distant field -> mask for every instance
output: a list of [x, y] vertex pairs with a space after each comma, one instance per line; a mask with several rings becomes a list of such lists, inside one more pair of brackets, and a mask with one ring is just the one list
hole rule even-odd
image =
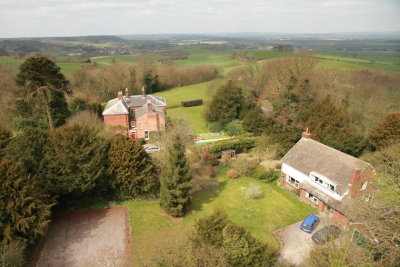
[[[395, 64], [393, 63], [400, 59], [395, 59], [396, 53], [391, 54], [395, 57], [390, 59], [385, 56], [379, 57], [376, 53], [372, 55], [375, 60], [371, 59], [373, 58], [367, 59], [368, 58], [365, 54], [362, 58], [341, 56], [324, 54], [315, 54], [315, 56], [321, 58], [321, 62], [316, 67], [329, 68], [336, 68], [344, 70], [371, 69], [377, 69], [381, 70], [388, 71], [400, 72], [400, 65]], [[397, 63], [400, 64], [400, 61]]]
[[178, 87], [167, 90], [162, 92], [156, 93], [157, 96], [160, 96], [166, 98], [168, 107], [169, 106], [181, 105], [181, 101], [188, 100], [199, 99], [203, 99], [203, 101], [205, 101], [209, 100], [209, 98], [206, 93], [209, 82], [203, 82], [205, 83], [200, 83], [192, 85], [182, 87]]
[[197, 65], [212, 65], [224, 68], [233, 66], [239, 64], [239, 62], [231, 57], [231, 56], [234, 51], [230, 50], [222, 51], [211, 50], [195, 49], [191, 49], [187, 51], [191, 54], [189, 54], [187, 59], [183, 60], [175, 60], [175, 63], [179, 65], [188, 65], [192, 66]]
[[[56, 63], [61, 69], [64, 73], [71, 73], [76, 70], [80, 68], [82, 68], [80, 67], [86, 64], [82, 63], [56, 62]], [[22, 59], [16, 59], [9, 57], [0, 57], [0, 64], [4, 64], [16, 70], [14, 71], [18, 71], [19, 66], [25, 61]]]
[[196, 134], [199, 133], [205, 133], [209, 132], [207, 125], [207, 123], [203, 117], [203, 112], [205, 107], [204, 103], [202, 106], [188, 107], [182, 107], [170, 109], [167, 110], [167, 115], [171, 118], [181, 119], [185, 121], [191, 128], [192, 132]]
[[270, 59], [273, 58], [288, 55], [288, 53], [284, 52], [273, 51], [267, 50], [251, 50], [253, 51], [248, 51], [248, 55], [258, 60]]
[[105, 56], [95, 57], [91, 58], [91, 61], [100, 64], [112, 64], [114, 59], [116, 63], [133, 63], [137, 61], [141, 58], [146, 58], [146, 57], [156, 61], [165, 58], [166, 56], [160, 53], [155, 53], [153, 54], [130, 55], [119, 55]]

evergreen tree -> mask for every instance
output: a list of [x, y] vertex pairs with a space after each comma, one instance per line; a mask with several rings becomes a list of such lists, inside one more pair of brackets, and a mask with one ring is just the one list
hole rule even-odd
[[255, 108], [249, 111], [245, 116], [243, 122], [243, 128], [247, 131], [251, 132], [256, 135], [260, 135], [268, 129], [266, 128], [271, 128], [273, 123], [273, 119], [265, 116], [263, 112], [260, 107], [255, 107]]
[[0, 161], [4, 154], [4, 150], [7, 146], [11, 140], [12, 134], [9, 130], [0, 126]]
[[185, 148], [180, 136], [181, 135], [175, 134], [172, 138], [172, 143], [168, 150], [168, 166], [161, 180], [161, 193], [160, 204], [164, 211], [170, 215], [175, 217], [184, 216], [190, 206], [190, 199], [189, 192], [191, 188], [190, 183], [192, 178], [189, 173], [189, 169], [185, 154]]
[[206, 112], [206, 118], [208, 122], [217, 123], [225, 125], [234, 120], [239, 118], [241, 108], [243, 104], [244, 100], [241, 87], [236, 86], [231, 80], [228, 83], [219, 88], [213, 97], [210, 103]]
[[393, 113], [387, 115], [383, 122], [382, 122], [372, 129], [368, 137], [368, 143], [371, 149], [371, 150], [375, 150], [383, 148], [392, 144], [400, 142], [400, 113]]
[[[50, 105], [52, 99], [54, 103], [55, 92], [60, 93], [56, 95], [71, 94], [68, 81], [62, 73], [60, 68], [52, 61], [44, 57], [38, 56], [40, 57], [30, 57], [25, 62], [20, 65], [16, 81], [17, 85], [22, 86], [24, 90], [24, 95], [29, 96], [33, 99], [37, 98], [46, 112], [46, 114], [50, 128], [53, 129], [55, 126], [53, 115], [59, 113], [54, 111]], [[62, 106], [62, 110], [66, 109]]]
[[92, 190], [97, 189], [97, 193], [101, 192], [100, 185], [103, 185], [107, 176], [107, 153], [108, 145], [103, 138], [99, 137], [99, 133], [94, 129], [78, 125], [63, 126], [56, 129], [50, 136], [50, 146], [46, 155], [47, 164], [46, 169], [47, 177], [51, 180], [53, 193], [60, 195], [64, 195], [74, 197], [88, 194]]
[[5, 158], [13, 162], [19, 163], [21, 169], [25, 174], [29, 174], [35, 177], [41, 185], [47, 188], [48, 183], [49, 179], [45, 178], [44, 172], [43, 168], [46, 168], [45, 155], [48, 148], [49, 138], [48, 131], [43, 129], [35, 128], [28, 127], [20, 134], [14, 137], [10, 143], [5, 151]]
[[113, 188], [115, 188], [121, 197], [126, 198], [133, 198], [145, 195], [155, 194], [159, 188], [159, 183], [155, 167], [151, 161], [150, 157], [144, 150], [142, 146], [136, 142], [125, 136], [120, 135], [116, 135], [111, 142], [110, 150], [108, 152], [110, 164], [111, 177], [110, 182]]
[[51, 112], [52, 117], [53, 119], [54, 127], [58, 127], [64, 125], [66, 121], [66, 119], [70, 116], [70, 112], [68, 108], [68, 104], [66, 101], [64, 92], [60, 91], [52, 91], [51, 93], [49, 105]]
[[226, 225], [228, 224], [229, 220], [226, 214], [221, 210], [217, 209], [211, 215], [199, 219], [194, 226], [194, 236], [193, 240], [196, 245], [200, 245], [205, 244], [214, 246], [218, 247], [222, 247], [223, 243], [223, 237], [222, 232]]
[[313, 139], [317, 140], [325, 144], [348, 154], [355, 156], [360, 156], [365, 147], [365, 143], [362, 135], [358, 134], [356, 125], [351, 118], [342, 108], [335, 105], [330, 96], [328, 96], [323, 99], [313, 103], [299, 116], [304, 122], [302, 129], [309, 127], [313, 135]]
[[2, 244], [8, 244], [15, 241], [26, 241], [33, 242], [39, 236], [43, 234], [43, 229], [48, 223], [51, 212], [51, 208], [54, 203], [53, 199], [43, 193], [33, 177], [22, 173], [18, 165], [6, 160], [0, 162], [0, 240]]

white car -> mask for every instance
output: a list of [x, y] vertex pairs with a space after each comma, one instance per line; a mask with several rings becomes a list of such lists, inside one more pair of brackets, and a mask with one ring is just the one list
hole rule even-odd
[[144, 150], [149, 154], [159, 152], [161, 149], [161, 147], [156, 145], [151, 145], [144, 148]]

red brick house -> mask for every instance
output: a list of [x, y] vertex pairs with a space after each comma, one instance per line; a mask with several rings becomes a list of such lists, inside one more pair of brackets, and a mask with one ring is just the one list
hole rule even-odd
[[296, 189], [300, 191], [300, 199], [304, 200], [317, 208], [322, 212], [327, 212], [333, 221], [342, 225], [349, 224], [348, 215], [351, 210], [352, 202], [357, 198], [371, 198], [374, 190], [375, 190], [370, 181], [375, 171], [370, 164], [366, 162], [311, 139], [311, 135], [308, 131], [303, 133], [302, 137], [282, 159], [281, 175], [279, 181], [282, 186], [292, 189]]
[[166, 102], [165, 98], [151, 95], [146, 95], [143, 88], [143, 95], [133, 95], [129, 96], [127, 88], [124, 96], [120, 90], [118, 93], [118, 97], [109, 101], [108, 102], [102, 114], [104, 119], [104, 123], [106, 127], [112, 127], [117, 131], [128, 135], [135, 139], [136, 138], [143, 138], [146, 140], [150, 139], [150, 132], [155, 131], [163, 131], [165, 128], [166, 106]]

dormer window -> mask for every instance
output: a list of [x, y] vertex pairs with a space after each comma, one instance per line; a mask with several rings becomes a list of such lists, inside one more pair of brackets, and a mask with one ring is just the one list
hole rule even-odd
[[337, 192], [336, 191], [337, 184], [331, 181], [331, 180], [324, 176], [314, 172], [311, 172], [310, 175], [310, 179], [311, 177], [313, 181], [319, 185], [333, 192]]

